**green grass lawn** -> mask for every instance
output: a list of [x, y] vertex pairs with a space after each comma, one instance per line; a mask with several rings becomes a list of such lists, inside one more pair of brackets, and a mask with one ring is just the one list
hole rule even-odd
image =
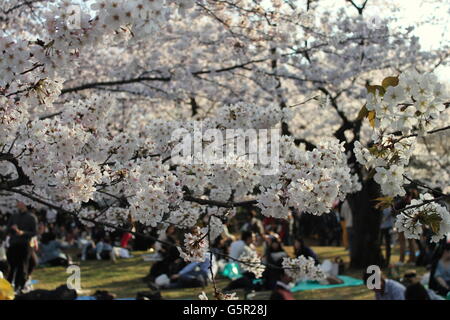
[[[127, 259], [120, 259], [115, 263], [108, 261], [80, 261], [79, 263], [81, 270], [81, 286], [83, 291], [83, 295], [88, 295], [92, 294], [97, 290], [107, 290], [116, 294], [118, 298], [135, 297], [137, 292], [149, 290], [141, 280], [147, 273], [152, 263], [143, 261], [142, 256], [146, 252], [133, 252], [133, 258]], [[364, 299], [373, 299], [374, 294], [364, 286], [349, 287], [328, 289], [310, 290], [301, 292], [297, 292], [293, 295], [299, 300], [314, 299], [320, 299], [324, 300], [333, 299], [343, 300]], [[37, 268], [31, 276], [40, 282], [33, 287], [36, 289], [53, 289], [62, 284], [66, 284], [66, 280], [69, 275], [63, 267], [47, 267], [43, 268]], [[191, 289], [163, 290], [161, 295], [166, 299], [198, 299], [198, 295], [204, 290], [211, 298], [213, 290], [212, 285], [204, 289], [198, 288]], [[339, 256], [346, 262], [349, 262], [348, 252], [342, 247], [313, 247], [321, 260], [326, 259], [332, 259]], [[361, 278], [362, 271], [358, 270], [349, 270], [346, 274], [357, 278]], [[223, 278], [217, 278], [217, 284], [218, 288], [223, 288], [230, 281]], [[419, 274], [425, 273], [425, 269], [419, 267], [405, 266], [401, 268], [402, 272], [409, 268], [413, 268], [417, 270]], [[392, 259], [393, 264], [398, 261], [398, 255], [395, 249]], [[242, 298], [242, 293], [238, 291], [238, 295]], [[288, 251], [293, 250], [288, 247]]]

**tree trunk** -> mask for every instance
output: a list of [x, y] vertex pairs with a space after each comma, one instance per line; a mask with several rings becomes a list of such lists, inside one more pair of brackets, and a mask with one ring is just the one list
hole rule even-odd
[[373, 200], [379, 196], [379, 187], [372, 178], [363, 183], [362, 189], [360, 192], [350, 195], [348, 199], [352, 211], [353, 219], [353, 233], [351, 259], [351, 268], [365, 268], [370, 265], [377, 265], [381, 268], [383, 264], [383, 258], [381, 253], [379, 233], [381, 218], [379, 211], [373, 206], [377, 203]]

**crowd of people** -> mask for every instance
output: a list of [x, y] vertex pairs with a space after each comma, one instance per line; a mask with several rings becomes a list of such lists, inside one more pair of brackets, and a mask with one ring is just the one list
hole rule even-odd
[[[426, 277], [420, 278], [415, 270], [406, 271], [403, 277], [398, 281], [388, 278], [385, 274], [380, 274], [380, 285], [373, 288], [376, 300], [444, 300], [448, 295], [450, 291], [450, 243], [447, 243], [442, 247], [442, 251], [433, 268], [428, 278]], [[365, 271], [363, 277], [366, 284], [371, 275]]]
[[[348, 201], [336, 204], [330, 214], [317, 216], [293, 210], [290, 217], [284, 220], [262, 217], [254, 207], [240, 212], [232, 223], [225, 226], [223, 233], [215, 239], [211, 253], [206, 254], [203, 262], [186, 263], [181, 257], [178, 248], [182, 244], [183, 236], [178, 229], [171, 225], [164, 229], [158, 228], [149, 229], [131, 222], [125, 229], [132, 232], [113, 231], [97, 226], [88, 228], [73, 218], [58, 214], [50, 210], [37, 210], [18, 201], [16, 213], [0, 214], [0, 277], [8, 280], [18, 294], [29, 291], [29, 281], [36, 266], [69, 266], [74, 260], [110, 260], [114, 263], [117, 258], [129, 258], [134, 250], [152, 250], [153, 262], [143, 280], [155, 292], [166, 289], [204, 287], [227, 268], [235, 267], [236, 276], [222, 289], [226, 292], [242, 288], [247, 295], [257, 291], [272, 291], [272, 299], [291, 299], [292, 295], [289, 290], [292, 281], [282, 268], [283, 258], [304, 256], [313, 259], [315, 264], [326, 269], [328, 283], [339, 283], [343, 265], [342, 260], [322, 261], [308, 244], [332, 246], [345, 246], [350, 255], [353, 249], [354, 235], [351, 209]], [[447, 295], [450, 289], [450, 247], [443, 241], [437, 245], [429, 242], [430, 230], [424, 230], [422, 240], [406, 240], [403, 234], [395, 231], [394, 226], [395, 210], [405, 207], [417, 194], [417, 190], [411, 188], [405, 197], [396, 200], [394, 207], [380, 210], [380, 242], [384, 249], [384, 268], [390, 264], [392, 248], [395, 243], [399, 244], [400, 256], [399, 265], [407, 263], [428, 267], [430, 271], [429, 290], [441, 296]], [[420, 282], [414, 281], [405, 285], [383, 276], [382, 287], [375, 290], [377, 299], [404, 299], [419, 296]], [[261, 278], [257, 279], [253, 273], [245, 270], [239, 259], [244, 255], [257, 254], [266, 267]], [[436, 296], [427, 291], [430, 300]], [[149, 237], [138, 235], [146, 233]], [[406, 255], [410, 259], [405, 262]]]
[[[277, 233], [261, 229], [262, 233], [252, 232], [253, 227], [249, 224], [248, 229], [241, 232], [240, 238], [236, 239], [225, 232], [216, 239], [213, 248], [213, 254], [206, 254], [204, 262], [196, 262], [186, 263], [180, 257], [179, 251], [172, 244], [177, 244], [175, 229], [171, 227], [167, 228], [164, 236], [160, 237], [164, 242], [157, 253], [160, 259], [151, 266], [148, 275], [143, 279], [154, 290], [178, 288], [204, 287], [221, 271], [225, 269], [227, 265], [236, 263], [244, 255], [256, 254], [262, 256], [262, 261], [266, 267], [260, 279], [256, 279], [254, 274], [244, 269], [239, 270], [240, 277], [229, 282], [227, 286], [222, 289], [226, 292], [242, 288], [246, 294], [261, 290], [275, 291], [285, 287], [284, 283], [288, 277], [282, 269], [282, 261], [284, 257], [302, 255], [310, 257], [319, 263], [316, 253], [309, 247], [305, 245], [303, 239], [299, 238], [295, 239], [293, 253], [289, 254], [285, 249], [281, 238]], [[259, 246], [263, 248], [261, 254], [257, 251]], [[256, 225], [263, 226], [258, 222], [254, 221]]]
[[[16, 212], [0, 215], [0, 278], [6, 278], [15, 288], [16, 293], [23, 293], [31, 290], [30, 281], [32, 273], [37, 266], [69, 266], [74, 258], [81, 260], [92, 259], [105, 259], [114, 261], [117, 257], [130, 258], [130, 248], [129, 243], [131, 239], [131, 233], [108, 233], [102, 228], [87, 228], [73, 219], [59, 215], [52, 211], [37, 210], [18, 201]], [[75, 257], [71, 257], [68, 252], [74, 252]]]

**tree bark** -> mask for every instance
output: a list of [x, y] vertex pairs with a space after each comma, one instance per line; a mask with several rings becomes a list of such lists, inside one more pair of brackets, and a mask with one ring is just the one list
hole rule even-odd
[[379, 187], [373, 179], [369, 179], [368, 181], [364, 181], [362, 189], [360, 192], [350, 195], [348, 199], [353, 216], [353, 233], [351, 259], [351, 267], [356, 269], [365, 268], [370, 265], [374, 265], [383, 266], [383, 257], [381, 253], [379, 233], [381, 218], [379, 211], [373, 206], [377, 203], [373, 200], [379, 196]]

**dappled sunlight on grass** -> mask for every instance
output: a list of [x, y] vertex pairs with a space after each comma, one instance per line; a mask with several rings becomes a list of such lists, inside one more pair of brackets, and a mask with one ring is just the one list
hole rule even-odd
[[[133, 258], [127, 259], [120, 259], [115, 263], [108, 261], [83, 261], [79, 262], [81, 270], [81, 286], [85, 296], [93, 293], [97, 290], [107, 290], [116, 294], [118, 298], [135, 297], [137, 292], [149, 290], [142, 278], [148, 273], [151, 263], [143, 261], [142, 256], [146, 252], [133, 252]], [[358, 299], [373, 299], [373, 293], [364, 286], [311, 290], [293, 293], [298, 300], [324, 300], [337, 299], [341, 300]], [[68, 275], [64, 267], [49, 267], [45, 268], [37, 268], [33, 274], [33, 279], [39, 280], [34, 289], [53, 289], [60, 285], [65, 284]], [[198, 299], [199, 294], [203, 291], [212, 299], [213, 287], [211, 285], [205, 288], [162, 290], [162, 296], [166, 299]], [[321, 260], [334, 258], [340, 256], [347, 264], [349, 261], [348, 251], [341, 247], [313, 247]], [[347, 270], [345, 274], [357, 278], [361, 278], [362, 270]], [[220, 289], [225, 287], [229, 280], [218, 277], [216, 286]], [[397, 250], [393, 250], [392, 262], [398, 262]], [[420, 267], [413, 267], [420, 274], [425, 273], [425, 269]], [[243, 291], [237, 290], [238, 297], [243, 298]], [[403, 272], [412, 266], [404, 266], [399, 269]], [[288, 253], [292, 253], [292, 247], [286, 247]]]

